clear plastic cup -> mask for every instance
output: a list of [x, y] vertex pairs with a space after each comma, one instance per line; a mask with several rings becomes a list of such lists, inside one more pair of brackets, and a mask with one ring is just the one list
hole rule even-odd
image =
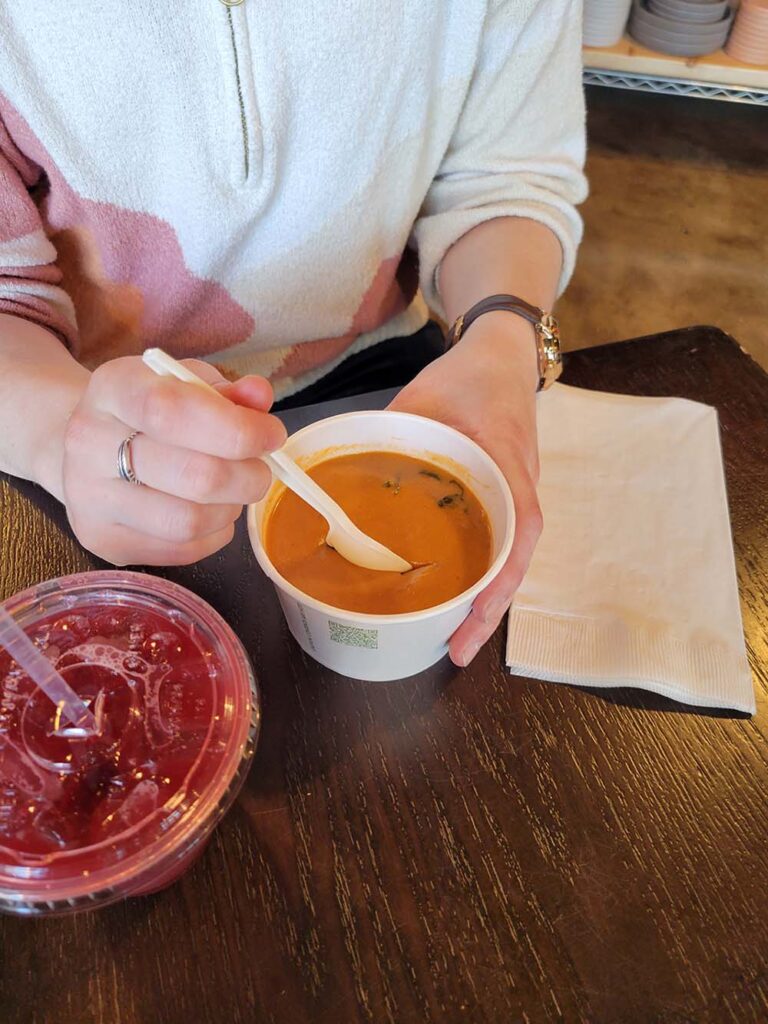
[[366, 681], [388, 681], [408, 677], [426, 669], [446, 654], [450, 637], [470, 611], [474, 599], [502, 569], [511, 549], [514, 531], [514, 505], [507, 481], [490, 456], [472, 440], [446, 425], [424, 417], [392, 411], [346, 413], [311, 424], [289, 437], [284, 449], [305, 468], [331, 457], [363, 451], [395, 451], [438, 464], [471, 489], [486, 510], [492, 533], [492, 559], [488, 570], [474, 585], [451, 600], [420, 611], [392, 615], [366, 614], [333, 607], [302, 592], [278, 572], [265, 550], [263, 538], [270, 511], [284, 489], [276, 480], [262, 501], [248, 508], [248, 531], [258, 563], [274, 585], [292, 636], [313, 659], [341, 674]]
[[260, 723], [260, 705], [253, 672], [243, 646], [225, 621], [204, 601], [182, 587], [153, 576], [118, 570], [84, 573], [45, 582], [9, 598], [4, 605], [85, 700], [102, 694], [105, 726], [98, 740], [62, 738], [53, 705], [9, 658], [0, 650], [0, 910], [21, 915], [54, 915], [98, 907], [124, 898], [155, 892], [176, 880], [202, 851], [211, 833], [238, 793], [254, 753]]

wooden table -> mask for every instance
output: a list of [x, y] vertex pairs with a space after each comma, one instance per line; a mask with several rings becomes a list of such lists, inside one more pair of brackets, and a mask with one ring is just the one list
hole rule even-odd
[[[614, 691], [598, 694], [509, 676], [503, 668], [501, 630], [468, 671], [442, 664], [420, 678], [396, 684], [366, 684], [337, 678], [305, 657], [287, 635], [275, 598], [255, 567], [243, 529], [228, 550], [200, 565], [164, 573], [202, 595], [230, 620], [251, 653], [263, 691], [264, 729], [253, 769], [237, 803], [202, 858], [182, 881], [163, 893], [79, 917], [44, 921], [0, 919], [0, 1020], [5, 1024], [261, 1022], [581, 1022], [615, 1024], [768, 1021], [768, 901], [766, 897], [768, 754], [765, 713], [768, 684], [768, 377], [726, 336], [713, 328], [696, 328], [570, 355], [565, 380], [584, 387], [649, 395], [684, 395], [719, 407], [745, 625], [758, 695], [756, 719], [722, 713], [694, 714], [663, 699]], [[60, 508], [37, 488], [0, 479], [0, 597], [43, 579], [99, 564], [73, 541]]]

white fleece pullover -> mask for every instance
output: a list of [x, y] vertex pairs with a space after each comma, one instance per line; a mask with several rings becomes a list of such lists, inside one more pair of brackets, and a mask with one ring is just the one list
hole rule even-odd
[[315, 380], [351, 352], [422, 326], [428, 306], [441, 311], [435, 278], [446, 250], [465, 232], [490, 217], [519, 216], [542, 221], [558, 235], [564, 252], [563, 287], [571, 273], [581, 228], [575, 206], [584, 196], [584, 120], [580, 65], [580, 3], [576, 0], [250, 0], [232, 9], [217, 0], [132, 0], [120, 4], [110, 0], [5, 0], [0, 9], [0, 309], [54, 329], [87, 367], [158, 344], [175, 355], [204, 357], [232, 374], [262, 372], [283, 396]]

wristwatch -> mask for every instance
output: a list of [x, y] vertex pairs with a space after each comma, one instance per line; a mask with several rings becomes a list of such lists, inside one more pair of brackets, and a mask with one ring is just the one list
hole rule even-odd
[[507, 311], [521, 316], [534, 326], [538, 357], [539, 381], [538, 390], [544, 390], [551, 386], [559, 377], [562, 371], [562, 358], [559, 327], [557, 320], [553, 315], [515, 296], [507, 294], [498, 294], [482, 299], [463, 314], [458, 317], [448, 332], [446, 339], [448, 349], [457, 343], [469, 327], [479, 316], [492, 311]]

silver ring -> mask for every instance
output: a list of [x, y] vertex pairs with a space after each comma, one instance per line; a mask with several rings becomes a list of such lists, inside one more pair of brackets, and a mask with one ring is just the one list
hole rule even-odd
[[133, 463], [131, 449], [131, 445], [133, 441], [138, 435], [140, 431], [132, 431], [121, 443], [118, 450], [117, 463], [118, 475], [121, 480], [140, 486], [143, 484], [136, 475]]

